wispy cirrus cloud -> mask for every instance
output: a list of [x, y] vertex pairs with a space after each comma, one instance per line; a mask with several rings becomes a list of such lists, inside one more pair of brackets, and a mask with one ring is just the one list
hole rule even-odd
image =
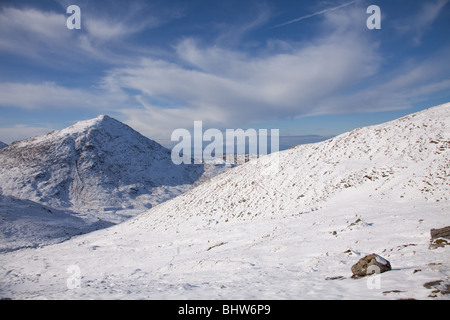
[[23, 56], [28, 56], [37, 57], [39, 53], [51, 51], [56, 47], [60, 47], [63, 42], [70, 36], [63, 27], [66, 22], [65, 15], [52, 12], [46, 12], [31, 8], [25, 9], [21, 9], [10, 7], [0, 10], [0, 28], [3, 32], [0, 32], [0, 50], [11, 52]]
[[53, 130], [49, 128], [30, 126], [26, 124], [17, 124], [11, 127], [0, 127], [0, 136], [3, 142], [9, 144], [13, 142], [36, 136], [45, 134]]
[[[341, 28], [332, 28], [335, 32], [327, 33], [313, 43], [294, 45], [282, 52], [269, 52], [256, 56], [247, 54], [241, 51], [213, 45], [202, 45], [192, 38], [183, 39], [175, 46], [177, 61], [167, 61], [160, 59], [145, 58], [133, 67], [115, 68], [110, 70], [103, 80], [111, 89], [116, 88], [136, 92], [136, 101], [140, 103], [140, 107], [123, 110], [134, 126], [150, 135], [169, 131], [197, 120], [204, 120], [209, 125], [223, 128], [227, 126], [241, 126], [273, 119], [279, 119], [316, 114], [321, 107], [321, 101], [346, 89], [354, 83], [376, 73], [380, 59], [377, 53], [377, 45], [368, 41], [360, 34], [360, 29], [348, 28], [345, 33]], [[148, 124], [153, 119], [160, 119], [145, 127], [142, 123], [145, 117]], [[342, 112], [352, 106], [334, 106]], [[334, 20], [330, 18], [327, 23], [332, 24]]]
[[[450, 80], [446, 75], [450, 68], [449, 60], [446, 49], [427, 59], [414, 59], [397, 66], [387, 74], [380, 73], [385, 59], [377, 43], [369, 40], [366, 33], [365, 22], [366, 15], [361, 15], [360, 9], [347, 5], [344, 15], [339, 11], [330, 11], [322, 18], [323, 35], [308, 43], [291, 44], [280, 52], [269, 50], [258, 55], [251, 55], [239, 50], [210, 45], [199, 44], [194, 38], [183, 39], [175, 47], [178, 60], [169, 62], [161, 59], [145, 58], [133, 67], [111, 69], [105, 78], [111, 86], [136, 92], [136, 100], [141, 107], [123, 110], [130, 124], [151, 136], [163, 133], [168, 134], [177, 127], [188, 127], [196, 120], [202, 120], [210, 126], [221, 128], [244, 126], [266, 121], [325, 114], [366, 113], [410, 108], [413, 103], [447, 90]], [[370, 79], [376, 76], [377, 80], [373, 83]]]
[[[146, 19], [137, 12], [143, 2], [126, 12], [93, 16], [92, 11], [85, 10], [81, 33], [71, 32], [65, 28], [66, 15], [32, 9], [2, 9], [0, 18], [0, 27], [8, 29], [0, 38], [1, 50], [15, 53], [50, 64], [67, 59], [75, 69], [87, 62], [94, 66], [99, 62], [104, 66], [94, 71], [89, 82], [80, 82], [73, 86], [54, 80], [7, 81], [3, 78], [0, 84], [0, 106], [25, 110], [83, 109], [98, 113], [112, 112], [134, 128], [151, 137], [168, 137], [173, 130], [180, 127], [189, 128], [195, 120], [203, 120], [206, 126], [219, 128], [244, 127], [254, 124], [324, 114], [364, 113], [409, 108], [414, 102], [450, 89], [448, 49], [427, 59], [412, 57], [398, 64], [389, 63], [378, 38], [365, 27], [366, 11], [352, 1], [288, 21], [282, 25], [288, 25], [314, 16], [318, 17], [314, 37], [304, 40], [295, 38], [260, 38], [247, 47], [246, 39], [270, 25], [274, 15], [269, 6], [259, 5], [248, 20], [240, 18], [239, 23], [227, 23], [232, 31], [227, 31], [226, 24], [210, 22], [209, 26], [215, 26], [214, 32], [173, 37], [161, 48], [138, 37], [139, 33], [159, 26], [176, 17], [169, 15]], [[425, 26], [433, 23], [446, 0], [436, 0], [421, 24]], [[18, 22], [31, 16], [37, 24], [23, 25]], [[15, 37], [22, 37], [30, 42], [14, 41]], [[134, 36], [143, 41], [129, 42]]]
[[436, 0], [432, 1], [427, 1], [422, 2], [415, 15], [406, 19], [402, 19], [395, 25], [397, 30], [402, 34], [413, 34], [411, 38], [415, 45], [417, 46], [421, 44], [424, 37], [430, 29], [432, 25], [442, 12], [444, 8], [448, 6], [450, 2], [449, 0]]
[[280, 24], [275, 25], [274, 27], [280, 27], [294, 23], [299, 22], [306, 19], [321, 15], [340, 9], [356, 3], [358, 1], [354, 0], [356, 1], [351, 1], [340, 5], [338, 6], [331, 7], [315, 12], [314, 13], [302, 16], [299, 17]]
[[130, 59], [130, 55], [140, 54], [146, 51], [144, 47], [129, 41], [131, 37], [145, 30], [156, 28], [172, 20], [181, 17], [180, 13], [168, 13], [160, 17], [150, 15], [142, 16], [138, 10], [143, 4], [136, 2], [131, 2], [121, 11], [108, 15], [102, 12], [107, 6], [96, 7], [85, 5], [81, 7], [81, 30], [67, 30], [66, 21], [69, 16], [65, 11], [66, 7], [62, 6], [60, 11], [44, 11], [29, 7], [22, 8], [8, 7], [0, 8], [0, 52], [7, 52], [20, 56], [33, 59], [49, 65], [54, 65], [71, 62], [96, 61], [109, 64], [121, 63]]
[[118, 91], [115, 92], [105, 91], [101, 89], [85, 89], [69, 88], [58, 85], [53, 82], [33, 83], [16, 83], [4, 82], [0, 84], [0, 105], [15, 108], [34, 110], [45, 109], [71, 109], [75, 108], [80, 109], [94, 108], [99, 111], [103, 109], [109, 108], [120, 105], [126, 101], [127, 96]]
[[218, 32], [218, 36], [214, 40], [215, 44], [221, 46], [225, 45], [229, 47], [239, 45], [244, 37], [250, 33], [266, 25], [270, 20], [272, 16], [272, 12], [270, 7], [265, 2], [261, 1], [255, 3], [255, 11], [252, 15], [247, 17], [242, 21], [238, 21], [230, 25], [229, 23], [215, 25]]

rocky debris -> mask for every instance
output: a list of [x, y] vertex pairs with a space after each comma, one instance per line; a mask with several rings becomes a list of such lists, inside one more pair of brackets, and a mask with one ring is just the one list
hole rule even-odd
[[216, 247], [226, 244], [228, 242], [221, 242], [219, 243], [209, 247], [206, 251], [208, 251]]
[[358, 278], [362, 277], [376, 273], [382, 273], [388, 271], [392, 269], [389, 261], [374, 253], [366, 256], [362, 258], [355, 264], [351, 268], [353, 273], [352, 278]]
[[430, 230], [431, 238], [431, 243], [429, 247], [431, 249], [435, 249], [440, 247], [444, 247], [446, 245], [450, 244], [450, 226], [447, 226], [442, 228], [436, 229], [432, 229]]
[[434, 281], [428, 282], [424, 284], [424, 287], [428, 289], [432, 289], [437, 286], [441, 284], [442, 282], [442, 280], [438, 280]]
[[393, 293], [402, 293], [407, 291], [397, 290], [387, 290], [389, 291], [384, 291], [382, 292], [384, 296], [385, 295]]
[[447, 283], [443, 280], [437, 280], [435, 281], [428, 282], [423, 285], [423, 286], [428, 289], [432, 290], [431, 294], [427, 297], [431, 297], [433, 298], [437, 297], [436, 293], [440, 293], [441, 295], [445, 295], [450, 294], [450, 284]]
[[326, 277], [325, 280], [342, 280], [346, 278], [342, 276], [334, 276], [332, 277]]
[[432, 229], [430, 230], [431, 238], [434, 239], [439, 238], [443, 238], [450, 239], [450, 226], [446, 226], [446, 227], [438, 229]]

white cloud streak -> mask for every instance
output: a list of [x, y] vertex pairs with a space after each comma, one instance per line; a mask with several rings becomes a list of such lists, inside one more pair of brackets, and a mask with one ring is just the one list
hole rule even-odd
[[[22, 56], [26, 56], [37, 57], [41, 51], [46, 52], [60, 46], [68, 40], [67, 28], [65, 28], [66, 19], [64, 15], [50, 12], [44, 12], [34, 9], [29, 9], [5, 8], [0, 11], [0, 47], [1, 51], [7, 51], [15, 53]], [[40, 47], [39, 51], [35, 49]]]
[[356, 0], [334, 7], [325, 9], [311, 14], [302, 16], [283, 23], [279, 24], [273, 27], [279, 27], [283, 26], [302, 21], [303, 20], [328, 13], [348, 6], [357, 2]]
[[[178, 127], [185, 127], [195, 120], [202, 120], [209, 125], [221, 128], [243, 126], [253, 123], [283, 118], [310, 115], [333, 110], [322, 108], [321, 103], [328, 97], [335, 95], [361, 80], [372, 75], [377, 71], [380, 59], [377, 53], [377, 45], [369, 42], [354, 28], [331, 28], [334, 32], [327, 34], [310, 45], [293, 46], [282, 53], [268, 53], [255, 57], [236, 51], [216, 46], [201, 46], [193, 39], [184, 39], [175, 47], [179, 61], [175, 62], [146, 58], [133, 67], [118, 68], [112, 69], [104, 79], [105, 86], [109, 86], [110, 90], [127, 89], [135, 91], [140, 107], [121, 111], [129, 117], [129, 124], [149, 134], [168, 132]], [[334, 109], [344, 112], [353, 106], [336, 105]], [[341, 19], [331, 18], [331, 14], [328, 23], [341, 23]], [[165, 100], [164, 105], [157, 103]]]
[[436, 0], [434, 1], [427, 1], [422, 3], [415, 16], [409, 17], [406, 19], [402, 19], [395, 25], [397, 30], [401, 34], [414, 34], [411, 38], [415, 45], [417, 46], [421, 44], [424, 36], [425, 36], [434, 22], [439, 16], [442, 12], [443, 8], [449, 4], [450, 0]]
[[[113, 65], [98, 82], [97, 88], [70, 88], [50, 82], [30, 83], [0, 82], [0, 105], [14, 108], [46, 110], [54, 108], [84, 108], [104, 113], [106, 109], [122, 114], [128, 124], [150, 137], [167, 136], [176, 128], [190, 128], [195, 120], [203, 120], [206, 126], [221, 128], [245, 127], [254, 123], [321, 114], [385, 111], [409, 107], [412, 100], [445, 90], [450, 90], [448, 77], [443, 77], [449, 70], [448, 50], [425, 61], [415, 61], [415, 65], [402, 65], [385, 76], [379, 74], [384, 58], [379, 51], [378, 44], [369, 41], [365, 24], [366, 15], [358, 9], [350, 6], [355, 1], [314, 13], [322, 16], [321, 27], [324, 31], [322, 35], [307, 43], [290, 43], [279, 50], [269, 46], [275, 42], [268, 42], [267, 47], [255, 55], [221, 45], [221, 41], [205, 44], [194, 38], [184, 38], [175, 44], [169, 58], [159, 59], [138, 51], [114, 61]], [[60, 23], [65, 24], [65, 16], [32, 10], [5, 9], [0, 14], [0, 18], [9, 10], [7, 20], [0, 20], [0, 28], [11, 26], [0, 37], [1, 48], [13, 51], [28, 50], [25, 54], [40, 54], [49, 48], [66, 52], [59, 42], [67, 42], [66, 28], [61, 28], [53, 32]], [[76, 47], [67, 55], [81, 53], [101, 60], [104, 52], [95, 45], [108, 40], [108, 31], [114, 32], [120, 39], [150, 26], [138, 23], [126, 25], [106, 19], [86, 24], [86, 33], [82, 36], [73, 38]], [[257, 18], [248, 23], [238, 38], [248, 31], [263, 25], [268, 21], [268, 12], [262, 9]], [[25, 44], [12, 39], [18, 35], [30, 40], [31, 48], [38, 47], [37, 53], [25, 48]], [[370, 86], [360, 84], [375, 75], [382, 79]], [[23, 25], [19, 22], [26, 18], [36, 19], [36, 24]], [[430, 13], [424, 24], [430, 24], [436, 15]], [[111, 30], [111, 22], [116, 27]]]
[[152, 16], [136, 19], [134, 11], [130, 13], [121, 12], [121, 15], [111, 16], [96, 15], [96, 12], [81, 10], [81, 30], [68, 30], [66, 26], [67, 15], [64, 8], [59, 12], [47, 12], [31, 8], [20, 9], [12, 7], [0, 8], [0, 51], [8, 52], [20, 56], [36, 60], [47, 65], [59, 65], [73, 62], [80, 63], [95, 60], [104, 63], [114, 64], [126, 62], [132, 54], [140, 53], [145, 50], [127, 42], [128, 37], [144, 30], [158, 27], [174, 17], [157, 18]]
[[117, 91], [113, 93], [100, 90], [89, 91], [85, 89], [78, 89], [62, 87], [52, 82], [46, 82], [42, 83], [0, 83], [0, 105], [10, 107], [25, 109], [70, 109], [79, 108], [83, 109], [94, 108], [98, 110], [102, 110], [116, 106], [116, 107], [125, 101], [128, 98], [120, 92]]
[[19, 124], [12, 127], [0, 127], [0, 140], [5, 143], [10, 144], [15, 141], [19, 141], [28, 138], [36, 136], [45, 134], [53, 130], [52, 129], [41, 127], [34, 127], [28, 126], [24, 124]]

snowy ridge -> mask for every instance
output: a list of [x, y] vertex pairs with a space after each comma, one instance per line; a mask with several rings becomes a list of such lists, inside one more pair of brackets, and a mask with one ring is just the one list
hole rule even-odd
[[[279, 170], [267, 170], [270, 164], [264, 161], [248, 163], [230, 170], [177, 197], [163, 203], [134, 218], [106, 229], [75, 237], [65, 242], [35, 249], [23, 249], [0, 254], [1, 298], [100, 299], [399, 299], [448, 299], [447, 289], [450, 284], [450, 245], [430, 250], [430, 229], [450, 225], [449, 178], [450, 102], [388, 123], [355, 130], [321, 143], [300, 146], [281, 152]], [[352, 279], [351, 266], [365, 255], [375, 253], [392, 264], [392, 271], [360, 279]], [[71, 265], [80, 269], [79, 288], [69, 288], [67, 284], [70, 279], [67, 269]]]
[[406, 201], [419, 197], [435, 201], [448, 201], [450, 196], [448, 151], [450, 147], [450, 104], [445, 104], [383, 124], [357, 129], [320, 143], [298, 146], [280, 153], [280, 166], [272, 175], [261, 174], [268, 165], [254, 161], [231, 170], [227, 174], [219, 176], [189, 192], [136, 218], [136, 223], [147, 227], [180, 226], [190, 222], [196, 226], [227, 222], [231, 219], [250, 220], [259, 217], [279, 218], [288, 215], [296, 215], [316, 210], [330, 197], [346, 189], [356, 190], [363, 186], [367, 186], [372, 190], [368, 197], [377, 196], [381, 198], [390, 198], [394, 189], [399, 193], [398, 197]]

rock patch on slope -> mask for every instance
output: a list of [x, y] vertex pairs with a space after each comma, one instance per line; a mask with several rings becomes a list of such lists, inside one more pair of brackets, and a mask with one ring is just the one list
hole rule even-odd
[[431, 236], [431, 240], [430, 249], [435, 249], [440, 247], [444, 247], [446, 245], [450, 244], [450, 226], [447, 226], [442, 228], [436, 229], [431, 229], [430, 232]]
[[374, 253], [366, 256], [360, 259], [357, 263], [353, 265], [351, 269], [353, 273], [353, 278], [358, 278], [377, 273], [377, 274], [382, 273], [388, 271], [392, 269], [389, 261]]

